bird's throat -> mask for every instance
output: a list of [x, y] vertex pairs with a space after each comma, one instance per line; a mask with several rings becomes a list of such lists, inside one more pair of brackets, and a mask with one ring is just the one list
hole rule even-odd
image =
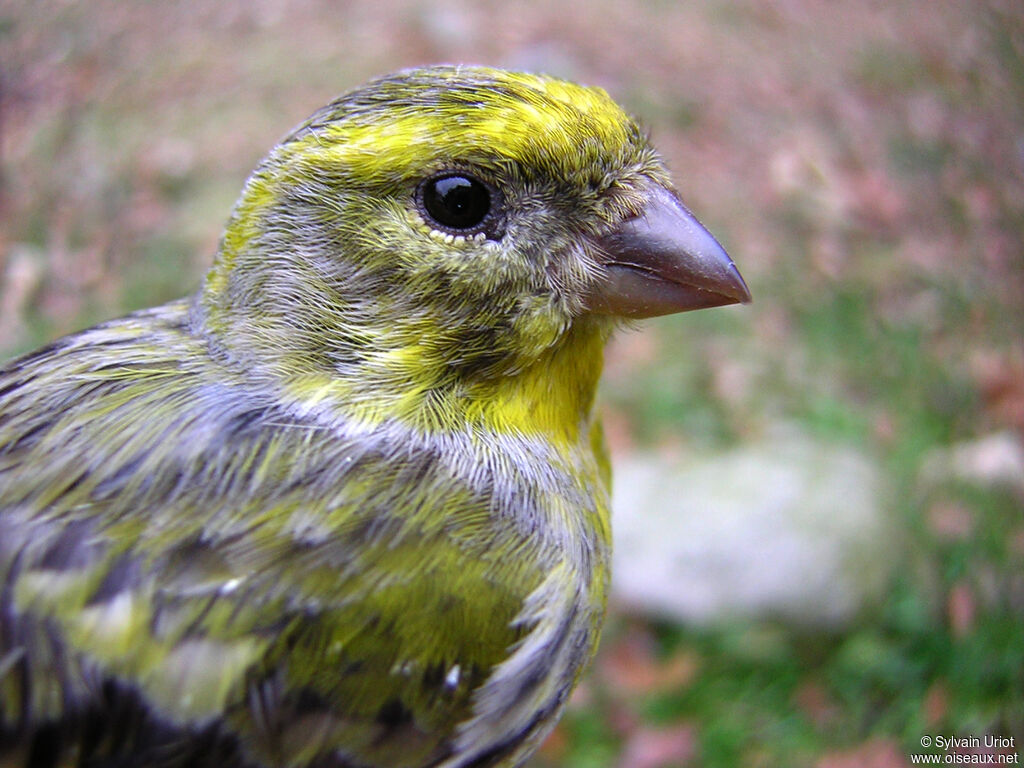
[[470, 423], [478, 424], [485, 430], [503, 433], [511, 432], [531, 436], [541, 436], [565, 446], [577, 445], [589, 432], [597, 386], [603, 365], [603, 352], [608, 332], [598, 324], [576, 323], [563, 337], [532, 364], [513, 374], [478, 384], [467, 391], [465, 411]]
[[538, 438], [569, 450], [588, 441], [597, 386], [603, 365], [603, 349], [608, 334], [603, 323], [583, 323], [569, 329], [562, 338], [526, 366], [498, 375], [476, 378], [448, 376], [441, 369], [430, 375], [424, 368], [415, 379], [365, 375], [340, 377], [325, 371], [312, 371], [283, 380], [281, 397], [290, 402], [293, 410], [326, 422], [355, 420], [369, 426], [395, 421], [428, 435], [469, 431], [483, 435], [494, 434]]

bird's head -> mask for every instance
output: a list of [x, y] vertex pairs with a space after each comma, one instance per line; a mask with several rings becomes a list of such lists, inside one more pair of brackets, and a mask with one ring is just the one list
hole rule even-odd
[[642, 130], [602, 91], [546, 77], [484, 68], [434, 67], [407, 71], [373, 81], [321, 109], [276, 146], [250, 178], [230, 220], [217, 259], [199, 299], [199, 314], [216, 347], [251, 369], [267, 371], [305, 391], [330, 385], [341, 398], [387, 412], [422, 409], [425, 397], [447, 410], [449, 398], [470, 400], [554, 360], [568, 387], [591, 390], [600, 369], [600, 350], [616, 318], [643, 317], [750, 300], [746, 287], [726, 253], [676, 198], [664, 166]]

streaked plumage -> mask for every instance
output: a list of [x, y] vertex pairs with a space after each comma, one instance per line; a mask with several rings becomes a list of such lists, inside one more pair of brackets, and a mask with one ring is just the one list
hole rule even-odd
[[673, 197], [664, 167], [640, 130], [603, 92], [545, 78], [486, 69], [441, 67], [403, 72], [356, 89], [318, 112], [275, 147], [246, 183], [205, 284], [194, 298], [143, 311], [64, 338], [0, 368], [0, 765], [441, 767], [519, 766], [553, 724], [595, 647], [609, 577], [608, 474], [593, 403], [605, 342], [619, 316], [643, 316], [747, 300], [746, 289], [725, 253]]

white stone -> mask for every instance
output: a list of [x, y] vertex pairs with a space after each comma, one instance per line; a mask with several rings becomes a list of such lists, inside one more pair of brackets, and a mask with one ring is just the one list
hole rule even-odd
[[777, 618], [806, 624], [836, 626], [852, 620], [860, 609], [881, 597], [899, 549], [899, 537], [881, 502], [881, 476], [875, 462], [859, 451], [790, 430], [762, 442], [699, 460], [683, 460], [638, 454], [616, 463], [613, 524], [615, 546], [613, 597], [620, 606], [686, 622], [706, 624], [722, 620]]
[[962, 442], [932, 451], [923, 462], [920, 479], [927, 485], [934, 485], [953, 478], [985, 486], [1004, 485], [1024, 490], [1024, 446], [1016, 434], [1009, 430], [984, 436], [971, 441]]

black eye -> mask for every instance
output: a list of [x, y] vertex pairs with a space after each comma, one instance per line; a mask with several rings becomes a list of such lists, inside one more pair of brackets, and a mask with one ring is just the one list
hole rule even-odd
[[442, 228], [457, 233], [474, 233], [486, 230], [485, 224], [492, 210], [492, 196], [487, 186], [482, 182], [468, 175], [460, 174], [446, 174], [426, 180], [420, 190], [420, 201], [426, 215]]

